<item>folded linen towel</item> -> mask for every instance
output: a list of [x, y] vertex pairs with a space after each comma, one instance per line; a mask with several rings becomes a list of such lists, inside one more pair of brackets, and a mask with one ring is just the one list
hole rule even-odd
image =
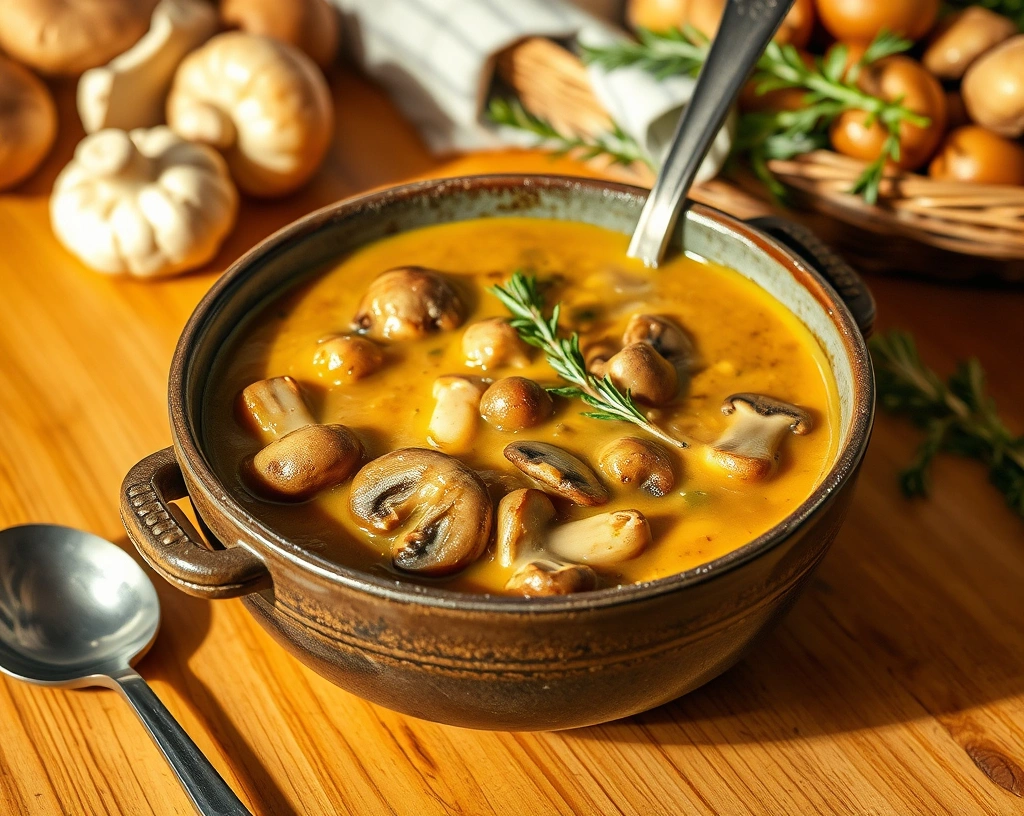
[[[414, 123], [430, 149], [437, 153], [492, 148], [517, 139], [516, 135], [487, 122], [483, 115], [493, 86], [495, 55], [525, 38], [543, 36], [571, 44], [598, 44], [623, 36], [597, 18], [562, 0], [331, 0], [342, 12], [348, 54], [370, 75], [386, 88], [404, 115]], [[663, 156], [679, 115], [692, 95], [694, 81], [686, 76], [657, 80], [640, 69], [620, 69], [610, 73], [597, 66], [588, 66], [588, 77], [598, 99], [624, 131], [636, 140], [656, 164]], [[733, 125], [732, 118], [719, 133], [697, 179], [706, 180], [716, 174], [731, 148]]]

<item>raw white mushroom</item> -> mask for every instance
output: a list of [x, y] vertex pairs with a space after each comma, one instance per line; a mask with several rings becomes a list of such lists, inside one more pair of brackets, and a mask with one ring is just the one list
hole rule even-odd
[[163, 123], [165, 102], [175, 71], [185, 55], [210, 38], [217, 29], [217, 18], [213, 7], [201, 0], [161, 0], [154, 9], [149, 30], [136, 44], [103, 66], [90, 69], [81, 76], [77, 89], [77, 107], [84, 129], [88, 133], [111, 127], [127, 130], [139, 127], [152, 127]]
[[105, 273], [128, 273], [142, 277], [164, 276], [199, 266], [211, 259], [235, 222], [239, 197], [222, 158], [210, 148], [184, 141], [165, 126], [128, 132], [109, 128], [85, 137], [77, 147], [73, 158], [56, 179], [50, 201], [51, 224], [59, 240], [88, 266]]

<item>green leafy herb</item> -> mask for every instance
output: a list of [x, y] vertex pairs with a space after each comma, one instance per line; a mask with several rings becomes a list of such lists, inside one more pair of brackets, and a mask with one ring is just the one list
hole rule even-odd
[[976, 358], [961, 362], [947, 382], [922, 363], [911, 335], [895, 331], [873, 339], [870, 345], [876, 369], [879, 401], [886, 410], [906, 416], [926, 433], [914, 459], [900, 474], [902, 488], [907, 496], [926, 496], [930, 487], [930, 466], [936, 455], [947, 452], [979, 459], [988, 467], [991, 481], [1005, 496], [1010, 507], [1024, 517], [1024, 436], [1014, 436], [1001, 421], [993, 401], [986, 393], [984, 372]]
[[1024, 33], [1024, 0], [946, 0], [949, 6], [956, 8], [965, 8], [969, 6], [980, 6], [1007, 17], [1014, 21], [1020, 30]]
[[517, 271], [505, 284], [489, 287], [488, 291], [497, 297], [513, 316], [510, 322], [525, 343], [543, 350], [549, 364], [556, 373], [571, 385], [548, 389], [552, 393], [563, 397], [579, 399], [596, 410], [582, 414], [595, 419], [632, 422], [670, 445], [680, 448], [688, 447], [687, 442], [674, 437], [650, 421], [639, 409], [628, 390], [624, 393], [620, 392], [608, 376], [598, 379], [587, 370], [581, 348], [578, 334], [574, 332], [567, 337], [559, 335], [560, 304], [555, 305], [549, 318], [544, 316], [544, 299], [539, 291], [537, 279]]
[[518, 101], [496, 97], [491, 100], [486, 117], [493, 123], [533, 134], [540, 144], [552, 147], [557, 155], [572, 153], [585, 160], [603, 156], [615, 164], [627, 166], [640, 162], [653, 169], [652, 163], [634, 139], [624, 132], [617, 124], [610, 133], [591, 136], [563, 133], [548, 121], [527, 111]]
[[[866, 167], [851, 191], [862, 196], [870, 203], [876, 203], [886, 161], [899, 158], [898, 128], [904, 122], [921, 127], [928, 126], [929, 120], [903, 106], [899, 100], [891, 102], [872, 95], [860, 89], [856, 82], [862, 68], [881, 58], [906, 51], [913, 43], [884, 30], [870, 43], [861, 59], [847, 70], [848, 48], [840, 44], [809, 66], [795, 46], [770, 43], [756, 65], [752, 78], [757, 94], [788, 88], [805, 90], [804, 106], [799, 110], [747, 114], [742, 118], [735, 150], [748, 155], [754, 170], [777, 195], [782, 188], [768, 170], [768, 160], [789, 158], [828, 145], [828, 126], [844, 111], [859, 110], [867, 113], [869, 122], [878, 121], [889, 133], [879, 159]], [[638, 31], [638, 41], [583, 48], [583, 60], [611, 70], [628, 66], [640, 67], [660, 77], [678, 74], [696, 75], [707, 56], [708, 44], [703, 36], [688, 28], [661, 33]]]

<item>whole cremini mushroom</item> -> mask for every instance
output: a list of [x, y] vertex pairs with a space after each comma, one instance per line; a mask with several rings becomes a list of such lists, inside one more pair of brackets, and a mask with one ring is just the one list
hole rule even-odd
[[88, 266], [105, 273], [127, 273], [142, 277], [163, 276], [200, 266], [212, 258], [235, 222], [239, 197], [222, 158], [207, 146], [187, 143], [165, 126], [128, 132], [109, 128], [87, 136], [76, 147], [74, 157], [55, 180], [50, 201], [51, 224], [58, 239]]
[[57, 124], [56, 111], [52, 97], [44, 84], [24, 67], [0, 55], [0, 191], [13, 186], [32, 174], [49, 152], [56, 136]]
[[334, 334], [320, 339], [314, 352], [312, 362], [318, 376], [333, 385], [345, 385], [356, 382], [375, 373], [383, 364], [384, 358], [382, 349], [366, 337]]
[[75, 75], [95, 66], [103, 65], [132, 46], [147, 30], [156, 0], [3, 0], [0, 4], [0, 48], [17, 61], [47, 74]]
[[250, 34], [265, 36], [287, 43], [300, 49], [322, 68], [328, 67], [334, 60], [337, 53], [339, 38], [339, 23], [337, 11], [325, 0], [222, 0], [220, 7], [221, 20], [229, 27], [235, 27]]
[[490, 385], [484, 393], [479, 404], [480, 415], [492, 426], [501, 431], [514, 432], [535, 426], [550, 417], [553, 411], [553, 402], [547, 391], [533, 380], [518, 376], [502, 378]]
[[974, 125], [968, 125], [949, 132], [929, 166], [929, 177], [941, 180], [961, 181], [979, 184], [999, 184], [1024, 186], [1024, 145], [996, 134], [984, 128]]
[[961, 90], [965, 105], [972, 121], [1007, 138], [1016, 138], [1024, 135], [1024, 34], [1020, 34], [1005, 41], [977, 59], [965, 74]]
[[508, 580], [505, 586], [506, 591], [527, 597], [548, 597], [568, 595], [595, 589], [597, 585], [597, 576], [594, 570], [588, 566], [580, 564], [566, 564], [547, 558], [538, 558], [519, 567]]
[[479, 408], [486, 386], [479, 378], [456, 375], [444, 375], [434, 381], [432, 392], [435, 399], [435, 406], [428, 425], [428, 440], [430, 444], [449, 453], [463, 453], [471, 448], [479, 423]]
[[678, 391], [679, 378], [676, 368], [649, 344], [645, 342], [636, 342], [625, 347], [610, 358], [607, 363], [606, 374], [621, 392], [628, 391], [636, 400], [655, 406], [663, 405], [674, 399]]
[[658, 497], [667, 495], [676, 484], [671, 460], [667, 452], [657, 442], [637, 437], [625, 437], [613, 441], [602, 448], [598, 456], [598, 464], [603, 473], [612, 480], [626, 486], [639, 489]]
[[922, 58], [922, 64], [935, 75], [943, 79], [959, 79], [974, 61], [1000, 43], [1013, 36], [1018, 31], [1015, 23], [1008, 18], [980, 6], [969, 6], [961, 11], [954, 13], [940, 23], [939, 30], [930, 43]]
[[546, 549], [555, 556], [568, 561], [596, 566], [610, 566], [637, 556], [653, 541], [648, 521], [639, 510], [617, 510], [558, 525], [549, 531], [546, 538]]
[[622, 341], [623, 347], [636, 343], [645, 343], [651, 346], [662, 356], [671, 362], [690, 362], [694, 354], [693, 342], [683, 329], [672, 319], [662, 316], [639, 313], [631, 317], [623, 334]]
[[497, 511], [496, 540], [495, 550], [498, 562], [502, 567], [509, 568], [541, 551], [547, 526], [555, 517], [555, 508], [550, 498], [543, 491], [531, 488], [512, 490], [500, 500]]
[[353, 480], [350, 495], [350, 510], [360, 526], [369, 531], [390, 536], [392, 561], [397, 568], [410, 572], [432, 575], [448, 574], [469, 565], [484, 552], [491, 535], [493, 512], [487, 489], [477, 474], [458, 460], [437, 451], [415, 448], [407, 448], [391, 452], [365, 465]]
[[759, 394], [739, 393], [726, 398], [721, 411], [731, 418], [727, 429], [716, 441], [705, 449], [706, 461], [729, 476], [748, 481], [758, 481], [770, 477], [777, 467], [778, 448], [787, 433], [802, 435], [810, 432], [813, 423], [809, 414], [797, 406]]
[[582, 506], [597, 506], [608, 502], [609, 494], [592, 469], [577, 457], [552, 444], [532, 441], [513, 442], [504, 448], [504, 456], [521, 471], [541, 485], [549, 492]]
[[219, 34], [186, 57], [177, 70], [167, 103], [167, 123], [183, 138], [212, 146], [222, 151], [241, 190], [254, 196], [273, 197], [288, 194], [303, 185], [318, 168], [330, 144], [333, 130], [333, 108], [329, 90], [321, 71], [303, 52], [285, 43], [236, 31]]
[[156, 126], [164, 123], [166, 98], [176, 70], [185, 55], [212, 36], [217, 27], [216, 14], [211, 6], [203, 0], [160, 0], [153, 12], [149, 29], [132, 47], [117, 56], [105, 65], [89, 69], [80, 78], [77, 89], [77, 107], [85, 132], [90, 133], [106, 128], [130, 129]]
[[529, 348], [521, 339], [518, 332], [507, 320], [500, 318], [489, 318], [469, 325], [463, 333], [462, 348], [467, 365], [487, 370], [505, 366], [520, 368], [529, 363]]
[[301, 501], [348, 480], [363, 458], [363, 445], [349, 428], [338, 424], [322, 425], [316, 424], [294, 380], [288, 376], [256, 381], [245, 388], [239, 398], [237, 413], [240, 419], [265, 446], [243, 465], [242, 475], [247, 484], [259, 495], [283, 501]]
[[412, 266], [393, 269], [383, 272], [372, 281], [360, 303], [353, 321], [353, 328], [375, 339], [399, 341], [419, 339], [432, 333], [456, 329], [464, 320], [464, 308], [456, 291], [441, 273], [421, 267]]

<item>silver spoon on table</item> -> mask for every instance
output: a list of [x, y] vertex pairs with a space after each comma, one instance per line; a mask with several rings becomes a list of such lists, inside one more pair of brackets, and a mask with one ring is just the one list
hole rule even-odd
[[727, 0], [719, 29], [699, 74], [692, 96], [680, 119], [670, 147], [637, 223], [627, 254], [643, 261], [648, 267], [656, 267], [661, 261], [693, 180], [728, 112], [753, 68], [793, 4], [794, 0]]
[[204, 816], [252, 816], [138, 673], [130, 665], [145, 654], [156, 638], [161, 611], [154, 587], [142, 568], [123, 550], [98, 536], [58, 525], [34, 524], [0, 530], [0, 670], [13, 677], [36, 684], [72, 688], [99, 686], [116, 689], [130, 703], [174, 771], [197, 811]]

